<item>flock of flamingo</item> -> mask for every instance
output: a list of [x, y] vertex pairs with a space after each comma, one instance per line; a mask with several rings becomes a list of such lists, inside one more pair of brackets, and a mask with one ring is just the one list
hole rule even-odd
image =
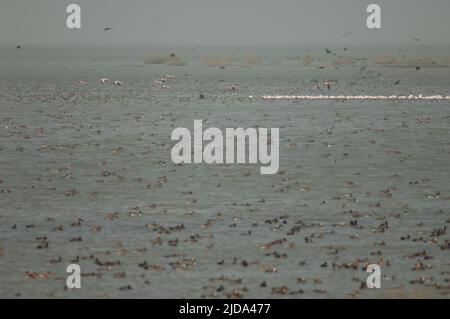
[[[393, 100], [391, 101], [399, 100], [416, 101], [420, 100], [431, 101], [446, 101], [450, 100], [450, 96], [436, 95], [424, 95], [420, 94], [418, 95], [265, 95], [261, 96], [262, 99], [267, 100], [335, 100], [339, 101], [356, 100]], [[250, 98], [254, 98], [251, 95]]]
[[[101, 80], [100, 78], [100, 83], [104, 84], [109, 83], [111, 83], [116, 86], [120, 86], [124, 84], [123, 82], [116, 80], [113, 81], [107, 78], [102, 78]], [[80, 84], [88, 84], [89, 82], [85, 80], [78, 80], [77, 82]]]
[[[384, 100], [397, 101], [395, 100], [404, 101], [450, 101], [450, 96], [446, 95], [421, 95], [423, 94], [415, 95], [412, 94], [408, 95], [325, 95], [321, 94], [319, 95], [263, 95], [259, 97], [265, 100], [328, 100], [341, 101], [356, 100], [373, 101]], [[166, 83], [168, 79], [174, 78], [174, 76], [166, 74], [158, 79], [153, 81], [153, 84], [165, 89], [170, 88]], [[111, 83], [116, 86], [120, 86], [124, 84], [122, 81], [112, 81], [106, 78], [103, 78], [99, 80], [102, 84]], [[332, 81], [325, 81], [324, 84], [330, 91]], [[86, 84], [89, 82], [79, 79], [78, 84]], [[233, 91], [237, 90], [239, 86], [232, 85], [231, 87]], [[249, 96], [249, 98], [255, 98], [255, 96]]]

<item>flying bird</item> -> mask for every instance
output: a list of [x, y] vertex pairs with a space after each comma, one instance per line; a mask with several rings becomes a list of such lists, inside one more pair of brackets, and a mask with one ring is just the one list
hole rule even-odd
[[16, 48], [17, 49], [21, 49], [23, 47], [21, 45], [17, 45]]
[[327, 88], [329, 91], [331, 88], [331, 84], [332, 86], [333, 81], [329, 80], [326, 80], [324, 83], [324, 84]]
[[326, 48], [325, 47], [326, 54], [328, 54], [332, 53], [332, 51]]
[[111, 29], [111, 27], [106, 27], [105, 26], [104, 31], [110, 31]]

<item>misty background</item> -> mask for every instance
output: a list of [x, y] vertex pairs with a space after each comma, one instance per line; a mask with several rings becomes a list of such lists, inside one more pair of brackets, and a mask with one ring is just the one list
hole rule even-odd
[[[73, 0], [69, 1], [53, 0], [0, 0], [0, 46], [12, 45], [93, 46], [111, 45], [116, 46], [190, 45], [278, 46], [283, 45], [352, 45], [356, 46], [377, 45], [404, 45], [447, 46], [450, 42], [450, 20], [447, 16], [450, 12], [450, 1], [446, 0], [342, 0], [338, 1], [328, 0], [226, 0], [127, 0]], [[382, 9], [382, 28], [378, 30], [369, 30], [366, 26], [366, 7], [371, 3], [378, 3]], [[71, 3], [75, 3], [81, 6], [82, 29], [78, 30], [71, 30], [66, 27], [66, 6]], [[105, 32], [104, 27], [112, 27], [111, 31]]]

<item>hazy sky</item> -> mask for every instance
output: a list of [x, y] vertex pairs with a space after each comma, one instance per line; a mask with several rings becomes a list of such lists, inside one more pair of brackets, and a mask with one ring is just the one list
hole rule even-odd
[[[364, 45], [368, 44], [385, 45], [395, 44], [402, 45], [414, 44], [414, 38], [420, 38], [422, 44], [433, 45], [450, 45], [450, 0], [242, 0], [43, 0], [0, 0], [0, 45], [27, 44], [62, 45], [72, 44], [81, 45], [138, 45], [169, 44], [204, 45], [316, 45], [329, 44]], [[367, 17], [366, 8], [369, 3], [376, 3], [382, 6], [382, 30], [368, 30], [365, 23]], [[80, 4], [82, 11], [82, 30], [69, 30], [66, 26], [66, 6], [71, 3]], [[108, 33], [102, 29], [106, 26], [111, 26], [112, 30]]]

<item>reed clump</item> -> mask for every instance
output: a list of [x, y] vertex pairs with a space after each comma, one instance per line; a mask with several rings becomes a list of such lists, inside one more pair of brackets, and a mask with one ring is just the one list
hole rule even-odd
[[241, 66], [246, 67], [248, 67], [262, 64], [263, 63], [263, 59], [260, 57], [256, 55], [255, 55], [252, 54], [244, 56], [241, 60]]
[[302, 61], [303, 66], [307, 66], [311, 65], [314, 61], [314, 57], [308, 54], [306, 55], [304, 55], [301, 59], [301, 63]]
[[431, 57], [427, 56], [419, 57], [405, 57], [407, 56], [399, 57], [395, 57], [387, 55], [382, 56], [374, 58], [374, 64], [392, 66], [402, 66], [407, 67], [411, 66], [411, 67], [415, 66], [426, 67], [450, 67], [450, 57]]
[[234, 63], [234, 59], [232, 57], [228, 56], [215, 56], [213, 57], [207, 57], [203, 59], [203, 63], [208, 66], [228, 66], [233, 64]]
[[173, 66], [183, 66], [187, 63], [174, 53], [170, 53], [168, 54], [155, 54], [149, 55], [144, 59], [144, 63], [147, 64], [163, 64]]

